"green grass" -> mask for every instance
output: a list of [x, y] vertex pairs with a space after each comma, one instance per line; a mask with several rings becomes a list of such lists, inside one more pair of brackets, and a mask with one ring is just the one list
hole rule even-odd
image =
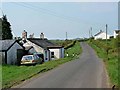
[[[3, 83], [2, 81], [2, 88], [9, 88], [14, 85], [17, 84], [18, 84], [23, 81], [28, 79], [40, 73], [45, 72], [54, 68], [58, 66], [59, 66], [59, 65], [64, 63], [75, 59], [81, 52], [82, 51], [80, 47], [80, 43], [78, 42], [72, 47], [70, 48], [72, 49], [67, 49], [67, 52], [69, 52], [69, 56], [61, 59], [51, 61], [41, 64], [34, 66], [21, 66], [7, 65], [3, 65], [2, 68], [2, 77], [3, 75], [2, 79]], [[73, 53], [76, 52], [76, 56], [73, 57], [72, 54]]]
[[2, 87], [2, 73], [1, 75], [2, 72], [2, 68], [0, 64], [0, 90]]
[[[118, 86], [118, 57], [117, 59], [118, 55], [117, 57], [117, 52], [112, 52], [111, 50], [108, 54], [108, 58], [107, 60], [107, 55], [105, 51], [105, 50], [102, 49], [102, 46], [101, 48], [97, 47], [98, 46], [92, 43], [89, 43], [89, 45], [90, 45], [94, 48], [97, 53], [99, 57], [103, 59], [106, 65], [107, 71], [109, 75], [110, 80], [111, 84], [110, 82], [111, 86], [114, 85]], [[112, 40], [111, 42], [111, 46], [113, 44]], [[104, 42], [103, 40], [102, 42]], [[110, 44], [110, 41], [109, 42]]]

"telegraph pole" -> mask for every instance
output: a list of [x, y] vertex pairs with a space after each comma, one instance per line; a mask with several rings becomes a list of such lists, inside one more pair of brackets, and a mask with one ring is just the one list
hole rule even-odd
[[91, 39], [92, 37], [92, 26], [91, 28]]
[[66, 41], [68, 37], [67, 35], [67, 31], [66, 33]]
[[106, 45], [107, 43], [107, 31], [108, 25], [106, 23]]
[[89, 31], [89, 40], [90, 38], [90, 29]]
[[89, 34], [90, 43], [92, 40], [92, 27], [90, 27]]
[[[106, 45], [108, 46], [107, 38], [107, 34], [108, 30], [107, 32], [108, 26], [106, 23]], [[107, 60], [108, 58], [108, 49], [106, 50], [107, 54]], [[108, 47], [107, 46], [107, 48], [108, 48]]]

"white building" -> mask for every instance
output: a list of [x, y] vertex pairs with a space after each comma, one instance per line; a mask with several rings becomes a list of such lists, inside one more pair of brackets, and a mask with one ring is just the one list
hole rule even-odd
[[64, 48], [61, 46], [59, 46], [55, 44], [44, 38], [45, 39], [41, 38], [43, 39], [39, 38], [28, 38], [27, 40], [26, 38], [26, 43], [25, 43], [22, 45], [26, 48], [31, 48], [29, 51], [29, 53], [33, 54], [34, 53], [42, 53], [44, 57], [43, 56], [44, 62], [51, 60], [59, 59], [60, 58], [64, 58]]
[[[106, 39], [106, 32], [105, 32], [101, 30], [100, 29], [100, 33], [99, 31], [95, 36], [94, 34], [94, 38], [95, 40], [100, 39]], [[110, 35], [107, 34], [107, 39], [110, 39]]]
[[118, 35], [119, 32], [120, 34], [120, 30], [114, 30], [114, 37], [115, 39]]
[[[64, 58], [64, 47], [62, 46], [57, 45], [51, 42], [45, 38], [44, 37], [44, 33], [41, 33], [40, 36], [40, 38], [29, 38], [25, 37], [25, 38], [21, 40], [23, 41], [19, 41], [24, 44], [22, 45], [26, 48], [24, 49], [27, 50], [29, 54], [39, 53], [42, 54], [42, 59], [43, 57], [44, 62], [51, 60], [59, 59], [60, 58]], [[27, 32], [26, 33], [27, 35]]]
[[1, 63], [8, 64], [17, 64], [18, 63], [18, 59], [20, 56], [20, 52], [24, 50], [22, 49], [25, 47], [23, 47], [15, 40], [0, 40], [0, 57], [2, 57], [2, 59], [0, 61]]

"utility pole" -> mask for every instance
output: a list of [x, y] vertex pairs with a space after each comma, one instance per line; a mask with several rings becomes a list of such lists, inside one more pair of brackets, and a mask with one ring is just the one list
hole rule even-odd
[[90, 43], [92, 40], [92, 27], [90, 27], [89, 34]]
[[89, 31], [89, 40], [90, 38], [90, 29]]
[[91, 28], [91, 39], [92, 37], [92, 26]]
[[67, 31], [66, 33], [66, 41], [68, 37], [67, 35]]
[[108, 25], [106, 23], [106, 45], [107, 43], [107, 31]]
[[107, 34], [108, 30], [107, 32], [108, 26], [106, 23], [106, 42], [107, 48], [106, 53], [107, 51], [107, 60], [108, 58], [108, 45], [107, 38]]

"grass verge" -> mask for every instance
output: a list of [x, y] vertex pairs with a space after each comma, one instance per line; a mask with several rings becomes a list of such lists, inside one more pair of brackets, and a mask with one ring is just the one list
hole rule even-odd
[[[118, 59], [117, 56], [118, 58], [117, 54], [119, 53], [110, 51], [109, 52], [107, 57], [107, 52], [106, 54], [105, 50], [101, 49], [103, 48], [97, 47], [98, 46], [94, 44], [89, 42], [89, 44], [93, 49], [94, 47], [94, 49], [97, 53], [100, 58], [102, 58], [105, 63], [107, 70], [107, 71], [109, 75], [110, 82], [110, 86], [116, 85], [118, 88]], [[107, 58], [108, 56], [108, 60]]]
[[[78, 56], [81, 52], [82, 51], [80, 45], [79, 41], [78, 43], [77, 41], [74, 46], [70, 48], [67, 49], [67, 51], [69, 54], [69, 56], [61, 59], [51, 61], [41, 64], [34, 66], [21, 66], [7, 65], [3, 65], [2, 68], [2, 77], [3, 75], [2, 80], [2, 88], [9, 88], [14, 85], [19, 84], [19, 83], [28, 79], [40, 73], [45, 72], [54, 68], [60, 65], [61, 64], [62, 64], [69, 61], [73, 60], [78, 57]], [[75, 56], [71, 55], [74, 53], [75, 53]]]

